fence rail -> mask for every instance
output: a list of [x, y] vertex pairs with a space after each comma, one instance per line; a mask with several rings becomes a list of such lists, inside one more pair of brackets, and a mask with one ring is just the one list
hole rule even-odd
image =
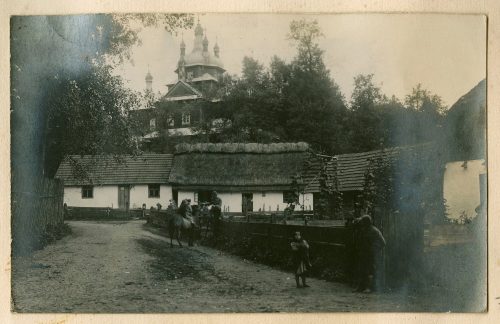
[[40, 245], [42, 237], [46, 234], [49, 228], [56, 228], [62, 225], [64, 220], [63, 213], [63, 197], [64, 189], [62, 181], [53, 179], [44, 178], [40, 178], [29, 182], [30, 188], [26, 189], [13, 187], [12, 194], [12, 225], [13, 251], [28, 251]]

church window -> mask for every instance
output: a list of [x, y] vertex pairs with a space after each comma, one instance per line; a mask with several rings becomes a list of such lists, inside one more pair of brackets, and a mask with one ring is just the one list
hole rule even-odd
[[187, 112], [186, 113], [182, 113], [182, 125], [189, 125], [191, 122], [191, 114]]
[[150, 119], [150, 124], [149, 122], [150, 127], [150, 131], [155, 131], [156, 129], [156, 120], [157, 119], [154, 118]]

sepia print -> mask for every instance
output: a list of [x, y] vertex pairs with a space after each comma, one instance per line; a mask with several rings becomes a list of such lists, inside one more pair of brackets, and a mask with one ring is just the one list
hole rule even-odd
[[10, 21], [11, 75], [11, 117], [12, 311], [22, 313], [182, 313], [335, 312], [485, 312], [487, 301], [486, 18], [482, 15], [413, 14], [154, 14], [96, 14], [53, 16], [12, 16]]

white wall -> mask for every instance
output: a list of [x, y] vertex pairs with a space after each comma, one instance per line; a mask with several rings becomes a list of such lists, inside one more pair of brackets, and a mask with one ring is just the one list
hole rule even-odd
[[[265, 196], [263, 196], [263, 192], [253, 192], [253, 210], [257, 211], [260, 209], [267, 211], [276, 211], [279, 207], [279, 211], [283, 211], [289, 204], [283, 202], [283, 192], [265, 192]], [[313, 210], [313, 197], [312, 193], [308, 193], [304, 194], [299, 194], [299, 203], [304, 205], [305, 210]], [[298, 205], [295, 210], [300, 210]]]
[[[253, 192], [253, 210], [257, 211], [265, 206], [265, 210], [268, 211], [270, 206], [272, 211], [276, 211], [278, 207], [281, 212], [287, 207], [287, 203], [283, 203], [283, 192], [266, 192], [264, 197], [262, 196], [262, 192]], [[242, 212], [242, 193], [238, 192], [230, 193], [232, 192], [222, 192], [218, 191], [218, 196], [222, 201], [222, 208], [227, 211], [228, 207], [230, 212]], [[300, 204], [304, 204], [306, 210], [313, 210], [313, 193], [307, 193], [299, 197]], [[194, 200], [194, 191], [178, 191], [178, 200], [179, 202], [185, 199], [191, 199], [192, 204], [198, 204]]]
[[103, 207], [118, 208], [118, 186], [114, 185], [104, 185], [102, 186], [94, 186], [93, 193], [93, 198], [82, 198], [82, 186], [69, 186], [64, 188], [64, 201], [68, 206], [77, 207]]
[[[64, 188], [64, 201], [68, 206], [79, 207], [103, 207], [118, 208], [118, 185], [104, 185], [102, 186], [94, 186], [93, 193], [93, 198], [82, 198], [81, 190], [82, 186], [69, 186]], [[156, 208], [157, 203], [161, 204], [162, 208], [166, 208], [170, 199], [172, 199], [172, 190], [170, 185], [160, 185], [160, 198], [149, 198], [148, 185], [132, 185], [130, 188], [130, 209], [142, 208], [142, 204], [146, 203], [148, 209], [152, 206]]]
[[192, 191], [180, 191], [179, 189], [178, 194], [178, 199], [177, 204], [179, 207], [183, 199], [191, 199], [191, 205], [197, 204], [194, 199], [194, 192]]
[[168, 185], [160, 185], [160, 198], [149, 198], [149, 192], [148, 185], [133, 185], [130, 189], [130, 209], [142, 208], [142, 204], [145, 203], [148, 210], [152, 206], [156, 208], [157, 203], [161, 204], [163, 209], [168, 208], [169, 200], [172, 199], [172, 187]]
[[444, 175], [443, 193], [446, 200], [448, 217], [453, 218], [458, 218], [463, 211], [470, 217], [476, 216], [475, 209], [480, 203], [480, 185], [479, 174], [486, 174], [486, 168], [483, 164], [484, 160], [471, 160], [473, 161], [468, 161], [466, 169], [462, 167], [463, 161], [447, 163]]
[[229, 212], [237, 212], [241, 213], [242, 211], [242, 195], [241, 193], [219, 192], [218, 191], [218, 196], [222, 201], [222, 208], [227, 211], [229, 207]]

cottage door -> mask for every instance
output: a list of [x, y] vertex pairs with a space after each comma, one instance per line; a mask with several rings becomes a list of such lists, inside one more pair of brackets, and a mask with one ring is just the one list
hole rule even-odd
[[243, 209], [242, 207], [243, 212], [252, 212], [253, 210], [253, 193], [243, 193], [242, 196], [242, 201]]
[[123, 186], [119, 186], [118, 199], [119, 210], [124, 210], [128, 211], [129, 207], [130, 187], [127, 185], [121, 185]]

